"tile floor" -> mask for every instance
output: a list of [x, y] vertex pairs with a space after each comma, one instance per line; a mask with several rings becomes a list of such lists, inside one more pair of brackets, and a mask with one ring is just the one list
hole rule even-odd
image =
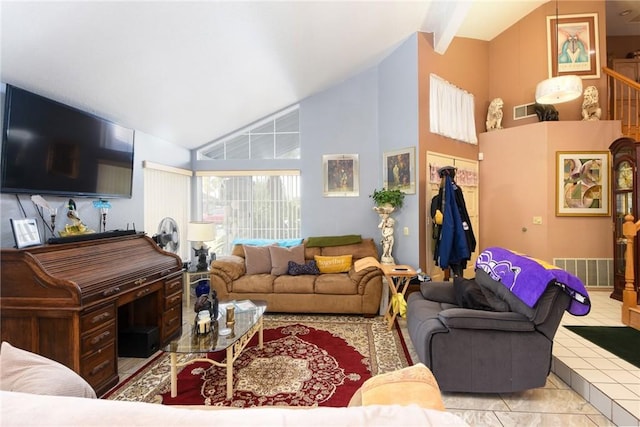
[[[545, 387], [518, 393], [502, 394], [481, 394], [443, 393], [443, 399], [448, 410], [462, 417], [472, 426], [636, 426], [640, 426], [640, 370], [590, 343], [561, 326], [556, 335], [553, 354], [552, 371]], [[561, 324], [568, 325], [587, 325], [620, 326], [620, 302], [610, 299], [608, 291], [591, 291], [592, 309], [589, 315], [580, 318], [566, 313]], [[150, 359], [128, 358], [119, 358], [120, 380], [124, 380]], [[413, 360], [418, 361], [406, 332], [404, 319], [400, 319], [399, 323], [405, 334], [405, 339]], [[192, 307], [185, 307], [186, 318], [191, 315]]]

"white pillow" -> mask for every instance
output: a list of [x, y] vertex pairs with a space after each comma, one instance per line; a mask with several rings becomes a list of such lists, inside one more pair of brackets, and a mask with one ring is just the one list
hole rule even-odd
[[95, 391], [86, 381], [71, 369], [57, 362], [31, 352], [14, 347], [7, 342], [2, 342], [0, 349], [0, 390], [46, 395], [51, 395], [96, 398]]

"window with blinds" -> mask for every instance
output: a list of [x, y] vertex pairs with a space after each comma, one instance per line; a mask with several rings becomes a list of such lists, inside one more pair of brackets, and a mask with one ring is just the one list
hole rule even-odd
[[280, 171], [274, 171], [197, 172], [201, 187], [203, 220], [216, 223], [216, 247], [211, 249], [218, 255], [226, 255], [231, 253], [233, 240], [239, 238], [273, 239], [290, 238], [299, 238], [301, 234], [300, 201], [300, 176], [297, 170]]

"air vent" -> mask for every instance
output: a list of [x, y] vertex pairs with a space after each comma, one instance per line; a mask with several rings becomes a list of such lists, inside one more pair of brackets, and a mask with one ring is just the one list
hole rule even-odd
[[534, 109], [535, 103], [531, 103], [529, 104], [525, 104], [516, 106], [513, 108], [514, 114], [514, 120], [517, 120], [526, 118], [536, 116], [535, 107]]

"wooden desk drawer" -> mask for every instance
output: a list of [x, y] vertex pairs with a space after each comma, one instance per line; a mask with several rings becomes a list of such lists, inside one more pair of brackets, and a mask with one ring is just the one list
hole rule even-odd
[[83, 358], [81, 364], [81, 374], [83, 378], [88, 381], [91, 386], [95, 388], [117, 375], [117, 362], [115, 342], [105, 347], [105, 348]]
[[175, 306], [167, 311], [163, 314], [163, 326], [162, 339], [163, 341], [176, 332], [180, 328], [182, 327], [182, 306]]
[[172, 294], [179, 291], [181, 292], [182, 290], [182, 276], [180, 276], [170, 279], [165, 282], [165, 294], [168, 295]]
[[110, 322], [104, 327], [84, 335], [81, 340], [81, 355], [96, 352], [114, 341], [116, 336], [115, 322]]
[[172, 307], [177, 305], [181, 305], [182, 301], [182, 294], [183, 293], [179, 292], [172, 295], [167, 296], [165, 299], [165, 311], [170, 309]]
[[116, 307], [114, 302], [88, 311], [81, 315], [80, 319], [81, 333], [89, 331], [102, 326], [109, 321], [114, 321], [116, 316]]

